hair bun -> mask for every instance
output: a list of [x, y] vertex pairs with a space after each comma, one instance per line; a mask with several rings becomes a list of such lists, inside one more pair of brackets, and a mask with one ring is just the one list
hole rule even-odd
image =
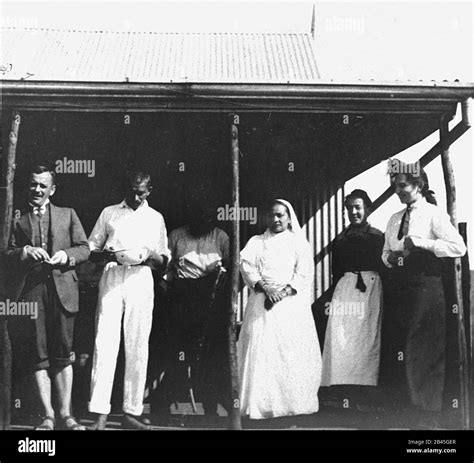
[[437, 203], [435, 193], [433, 190], [429, 189], [428, 189], [424, 191], [423, 192], [423, 196], [429, 204], [437, 205]]

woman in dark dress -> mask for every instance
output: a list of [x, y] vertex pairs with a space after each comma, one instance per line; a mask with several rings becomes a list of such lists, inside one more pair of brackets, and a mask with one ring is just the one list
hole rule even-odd
[[326, 305], [326, 312], [329, 316], [323, 351], [322, 386], [332, 386], [328, 396], [337, 401], [337, 405], [349, 408], [356, 406], [361, 409], [369, 404], [362, 404], [372, 397], [366, 386], [378, 386], [382, 309], [382, 284], [380, 274], [383, 264], [380, 257], [383, 245], [383, 233], [369, 224], [367, 220], [372, 204], [366, 192], [362, 190], [355, 190], [345, 198], [345, 205], [349, 216], [350, 224], [335, 241], [332, 257], [332, 270], [335, 289], [331, 302]]

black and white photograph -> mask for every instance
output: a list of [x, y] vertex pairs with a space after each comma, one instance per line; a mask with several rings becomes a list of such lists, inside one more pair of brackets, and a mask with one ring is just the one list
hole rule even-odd
[[187, 438], [247, 446], [275, 443], [336, 450], [343, 446], [358, 452], [376, 445], [380, 454], [404, 458], [443, 455], [444, 459], [474, 458], [474, 347], [474, 196], [473, 191], [474, 1], [258, 0], [191, 1], [131, 0], [2, 0], [0, 71], [1, 130], [0, 173], [0, 463], [36, 456], [63, 460], [92, 448], [138, 456], [144, 447], [185, 446]]

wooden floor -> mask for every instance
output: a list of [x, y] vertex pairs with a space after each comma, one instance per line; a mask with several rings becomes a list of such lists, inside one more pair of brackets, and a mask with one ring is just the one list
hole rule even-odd
[[[406, 430], [413, 429], [411, 420], [402, 414], [390, 415], [382, 411], [372, 412], [326, 407], [322, 406], [318, 413], [311, 415], [277, 418], [273, 419], [257, 420], [242, 419], [242, 428], [250, 430], [273, 430], [277, 429], [300, 430]], [[148, 414], [146, 408], [144, 414], [150, 419], [153, 430], [224, 430], [228, 428], [228, 420], [222, 408], [218, 411], [220, 416], [211, 417], [193, 413], [190, 404], [178, 404], [177, 408], [171, 410], [170, 415], [161, 418]], [[38, 421], [36, 416], [12, 422], [11, 430], [32, 430]], [[124, 430], [121, 423], [121, 414], [110, 414], [106, 430]], [[83, 416], [78, 414], [77, 418], [86, 427], [91, 425], [93, 421], [93, 415], [88, 414]], [[447, 426], [446, 429], [456, 429], [456, 424]]]

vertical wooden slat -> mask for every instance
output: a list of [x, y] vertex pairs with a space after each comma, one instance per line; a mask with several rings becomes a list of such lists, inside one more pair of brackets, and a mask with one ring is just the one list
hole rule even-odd
[[[463, 429], [468, 430], [470, 426], [469, 387], [469, 378], [467, 348], [466, 335], [464, 321], [464, 312], [462, 290], [461, 259], [457, 257], [454, 261], [454, 286], [457, 309], [458, 335], [457, 339], [459, 355], [459, 376], [461, 388], [461, 394], [460, 401], [462, 416], [462, 422]], [[454, 173], [449, 154], [448, 129], [448, 120], [442, 116], [440, 128], [441, 158], [446, 189], [447, 209], [453, 225], [457, 230], [456, 199], [456, 191]]]
[[[21, 121], [19, 112], [14, 110], [12, 114], [12, 122], [8, 140], [8, 146], [7, 151], [2, 160], [2, 168], [0, 180], [0, 218], [2, 230], [0, 240], [0, 252], [6, 249], [10, 235], [13, 206], [13, 184], [16, 161], [16, 150], [20, 124]], [[6, 318], [2, 321], [0, 317], [0, 430], [6, 430], [10, 428], [11, 398], [11, 348]], [[4, 272], [6, 268], [2, 268], [0, 272]], [[0, 288], [0, 294], [5, 292]]]
[[[232, 402], [229, 417], [229, 428], [235, 430], [241, 429], [239, 393], [238, 365], [237, 360], [236, 337], [236, 320], [239, 309], [239, 266], [240, 244], [240, 227], [239, 214], [235, 213], [232, 224], [233, 238], [232, 242], [231, 265], [231, 299], [228, 323], [228, 351], [230, 371], [231, 389], [231, 396]], [[232, 199], [234, 211], [239, 211], [240, 204], [239, 193], [239, 147], [238, 130], [239, 116], [231, 114], [231, 145], [232, 167]]]
[[12, 217], [13, 201], [13, 186], [14, 174], [16, 163], [16, 151], [20, 122], [20, 115], [18, 111], [13, 111], [11, 129], [9, 135], [7, 152], [2, 161], [2, 169], [0, 182], [0, 217], [2, 229], [0, 245], [0, 249], [6, 249], [9, 237]]

